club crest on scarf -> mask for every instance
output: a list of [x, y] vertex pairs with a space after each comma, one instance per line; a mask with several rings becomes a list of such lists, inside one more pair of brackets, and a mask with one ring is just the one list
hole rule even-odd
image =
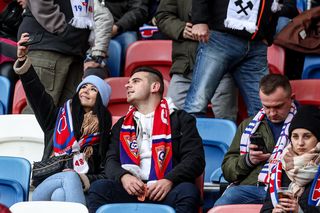
[[[153, 180], [162, 179], [166, 173], [170, 171], [172, 167], [172, 150], [171, 137], [170, 114], [168, 104], [166, 100], [162, 98], [161, 102], [155, 111], [154, 116], [152, 135], [152, 148], [151, 167], [149, 176], [149, 180]], [[140, 165], [140, 155], [138, 145], [136, 139], [136, 132], [134, 122], [134, 113], [137, 109], [133, 107], [130, 107], [122, 125], [120, 133], [120, 158], [121, 164], [131, 164]]]

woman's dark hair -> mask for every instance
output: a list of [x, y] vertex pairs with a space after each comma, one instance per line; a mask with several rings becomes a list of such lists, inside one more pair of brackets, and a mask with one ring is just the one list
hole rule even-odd
[[[107, 108], [102, 104], [102, 99], [101, 101], [100, 93], [97, 93], [96, 102], [93, 109], [93, 113], [97, 115], [98, 120], [99, 124], [100, 139], [99, 146], [99, 155], [100, 153], [102, 159], [104, 159], [106, 154], [106, 150], [108, 145], [109, 137], [109, 130], [111, 129], [112, 123], [112, 119], [111, 114]], [[85, 112], [84, 111], [82, 106], [81, 105], [78, 94], [80, 92], [78, 92], [73, 96], [72, 101], [72, 108], [71, 112], [73, 121], [74, 133], [77, 140], [79, 140], [81, 136], [81, 128], [83, 121]]]

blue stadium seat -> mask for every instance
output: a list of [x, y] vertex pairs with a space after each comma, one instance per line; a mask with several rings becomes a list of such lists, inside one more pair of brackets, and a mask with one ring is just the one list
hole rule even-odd
[[235, 123], [231, 121], [223, 119], [207, 118], [197, 118], [197, 128], [202, 139], [204, 147], [206, 165], [205, 169], [204, 188], [204, 207], [203, 205], [204, 212], [212, 207], [216, 199], [218, 199], [227, 183], [223, 177], [221, 168], [221, 164], [223, 160], [225, 154], [228, 150], [237, 129]]
[[107, 204], [100, 207], [96, 212], [97, 213], [146, 213], [150, 212], [155, 213], [175, 213], [175, 210], [171, 207], [166, 205], [146, 203], [122, 203], [120, 204]]
[[31, 170], [31, 165], [27, 159], [16, 157], [0, 156], [0, 203], [2, 203], [9, 207], [17, 202], [27, 201], [29, 193], [30, 176]]
[[[11, 91], [11, 84], [8, 78], [4, 77], [5, 76], [0, 76], [0, 106], [1, 104], [0, 109], [0, 114], [8, 114], [9, 110], [10, 98], [12, 95], [10, 91]], [[4, 109], [1, 110], [1, 108], [2, 108]], [[2, 111], [4, 112], [1, 113], [1, 111]]]
[[301, 79], [320, 79], [320, 56], [318, 55], [306, 55], [305, 57], [303, 70]]
[[119, 42], [115, 40], [111, 40], [109, 44], [108, 53], [107, 65], [110, 70], [110, 73], [111, 77], [120, 77], [121, 75], [121, 65], [122, 61], [121, 59], [122, 51], [121, 46]]
[[205, 173], [205, 179], [204, 177], [205, 182], [211, 182], [210, 178], [213, 172], [221, 167], [222, 160], [229, 147], [236, 132], [236, 126], [234, 122], [227, 120], [223, 119], [207, 118], [197, 118], [197, 128], [201, 137], [202, 137], [204, 147], [206, 164]]

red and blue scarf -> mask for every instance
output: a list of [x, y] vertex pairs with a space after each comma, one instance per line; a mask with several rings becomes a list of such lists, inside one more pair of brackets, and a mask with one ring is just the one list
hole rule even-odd
[[[72, 118], [72, 116], [70, 106], [71, 103], [69, 99], [64, 105], [64, 106], [60, 108], [57, 119], [54, 132], [53, 141], [53, 147], [54, 155], [58, 155], [71, 154], [72, 152], [76, 152], [81, 150], [81, 149], [89, 145], [93, 145], [98, 143], [100, 139], [100, 135], [99, 133], [95, 133], [83, 136], [78, 142], [76, 139], [74, 133]], [[76, 149], [73, 147], [80, 147], [80, 149], [80, 150], [74, 150]], [[76, 143], [78, 143], [78, 146], [73, 146]]]
[[[272, 169], [272, 171], [270, 179], [270, 183], [269, 187], [272, 203], [274, 207], [279, 203], [278, 192], [279, 187], [281, 187], [282, 173], [283, 172], [282, 167], [282, 162], [278, 161], [277, 165]], [[312, 184], [308, 197], [308, 205], [315, 206], [320, 206], [320, 167], [319, 167]]]
[[[149, 180], [158, 180], [163, 178], [172, 168], [172, 145], [171, 136], [170, 113], [168, 104], [165, 99], [162, 99], [159, 105], [156, 109], [154, 115], [153, 127], [152, 134], [152, 148], [151, 167], [149, 176]], [[121, 164], [131, 164], [135, 165], [140, 166], [140, 157], [134, 122], [134, 113], [137, 109], [134, 107], [130, 107], [122, 125], [120, 133], [120, 158]]]

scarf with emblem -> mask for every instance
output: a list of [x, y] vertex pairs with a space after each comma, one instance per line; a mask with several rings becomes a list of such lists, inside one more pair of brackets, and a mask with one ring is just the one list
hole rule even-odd
[[[64, 105], [64, 106], [60, 108], [55, 126], [53, 138], [53, 147], [54, 155], [61, 155], [70, 154], [74, 152], [80, 151], [83, 148], [90, 145], [94, 145], [98, 143], [100, 139], [100, 135], [98, 132], [90, 134], [83, 135], [79, 141], [76, 140], [74, 133], [72, 118], [71, 111], [71, 100], [68, 100]], [[74, 150], [79, 148], [80, 150]]]
[[278, 194], [278, 190], [281, 185], [282, 176], [282, 172], [285, 171], [288, 177], [291, 181], [289, 188], [292, 192], [294, 197], [301, 197], [307, 184], [313, 181], [309, 194], [308, 203], [309, 205], [318, 206], [320, 205], [320, 178], [319, 180], [320, 170], [319, 164], [320, 158], [320, 143], [318, 143], [316, 147], [308, 152], [302, 155], [297, 155], [293, 150], [291, 144], [284, 150], [282, 159], [278, 161], [277, 165], [273, 169], [271, 174], [270, 183], [270, 194], [273, 206], [277, 205], [279, 201]]
[[[261, 4], [261, 10], [264, 10], [266, 0], [229, 0], [229, 2], [227, 12], [227, 16], [224, 22], [225, 27], [227, 28], [239, 30], [245, 30], [250, 33], [254, 33], [257, 29], [262, 15], [261, 11], [259, 16], [259, 9]], [[283, 4], [279, 4], [279, 0], [273, 0], [272, 6], [271, 7], [271, 11], [274, 13], [281, 10]]]
[[[272, 168], [278, 161], [284, 149], [289, 143], [288, 135], [288, 131], [291, 121], [297, 110], [296, 105], [292, 102], [290, 110], [287, 117], [284, 122], [280, 135], [272, 153], [269, 159], [263, 167], [258, 177], [258, 180], [267, 184], [269, 183], [270, 173]], [[263, 108], [262, 108], [252, 120], [245, 129], [241, 137], [240, 146], [240, 153], [241, 155], [248, 154], [249, 152], [250, 136], [255, 133], [264, 117], [265, 117], [265, 112]]]
[[94, 7], [94, 1], [92, 0], [70, 0], [70, 1], [72, 8], [73, 14], [73, 18], [69, 21], [71, 22], [68, 23], [77, 28], [86, 29], [93, 29], [94, 23], [94, 13], [93, 15]]
[[[168, 104], [166, 99], [162, 99], [160, 103], [156, 109], [154, 113], [154, 117], [152, 133], [152, 145], [151, 149], [152, 153], [151, 162], [151, 167], [149, 176], [149, 180], [158, 180], [163, 178], [172, 168], [172, 148], [171, 133], [170, 116], [170, 112]], [[136, 110], [136, 108], [131, 106], [129, 110], [124, 119], [120, 132], [120, 160], [121, 164], [131, 164], [139, 166], [140, 164], [140, 159], [139, 150], [137, 142], [136, 131], [134, 123], [134, 113]]]

